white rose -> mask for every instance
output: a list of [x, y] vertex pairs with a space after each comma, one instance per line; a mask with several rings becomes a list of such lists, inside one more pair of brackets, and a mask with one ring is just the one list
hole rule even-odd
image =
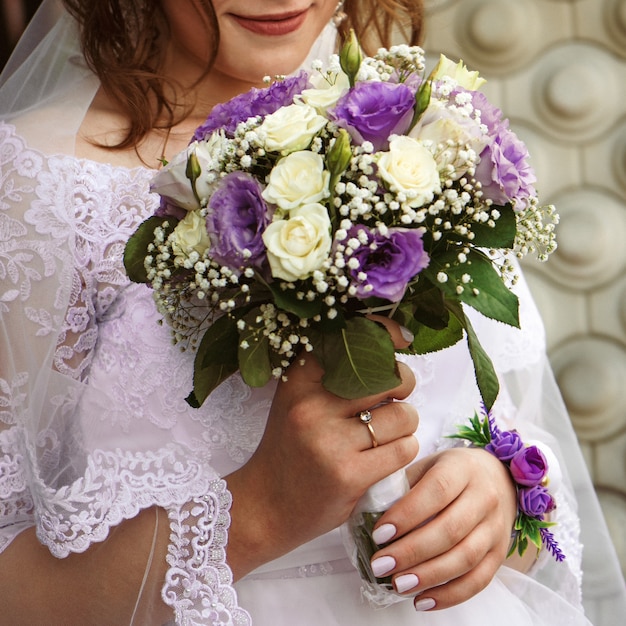
[[348, 76], [342, 71], [332, 75], [327, 79], [323, 74], [313, 74], [310, 79], [313, 88], [303, 90], [299, 97], [305, 103], [313, 107], [322, 114], [335, 105], [341, 96], [346, 93], [350, 86]]
[[441, 53], [439, 62], [432, 72], [431, 77], [434, 81], [447, 76], [453, 79], [459, 86], [468, 90], [475, 91], [479, 89], [487, 81], [480, 76], [478, 71], [469, 71], [462, 60], [456, 64]]
[[215, 171], [217, 164], [217, 153], [221, 150], [222, 142], [219, 135], [212, 135], [208, 141], [195, 142], [179, 153], [165, 167], [158, 171], [151, 183], [151, 191], [157, 193], [167, 199], [173, 204], [190, 211], [201, 207], [193, 190], [191, 182], [187, 176], [187, 163], [191, 154], [195, 153], [201, 172], [195, 183], [197, 195], [201, 198], [208, 198], [213, 189], [211, 172]]
[[210, 247], [210, 241], [206, 226], [206, 219], [201, 215], [199, 210], [194, 210], [188, 212], [185, 216], [176, 226], [171, 236], [172, 245], [172, 249], [176, 257], [187, 258], [195, 250], [201, 257], [205, 250]]
[[262, 140], [266, 150], [287, 154], [306, 149], [310, 144], [313, 138], [317, 135], [327, 122], [326, 118], [318, 114], [313, 107], [305, 104], [293, 104], [282, 108], [266, 116], [257, 131]]
[[[479, 155], [488, 143], [488, 137], [479, 123], [474, 119], [442, 104], [431, 104], [417, 124], [408, 135], [422, 142], [429, 142], [440, 172], [446, 171], [446, 176], [457, 179], [465, 174], [469, 165], [475, 165], [475, 161], [467, 163], [467, 153], [468, 149]], [[450, 164], [454, 169], [454, 175], [446, 170]]]
[[318, 203], [313, 203], [291, 210], [289, 219], [274, 221], [267, 227], [262, 236], [267, 250], [267, 255], [273, 277], [291, 281], [308, 278], [315, 270], [320, 268], [328, 256], [331, 248], [330, 221], [326, 208]]
[[307, 151], [298, 151], [281, 158], [270, 173], [268, 184], [262, 193], [263, 197], [267, 202], [272, 203], [285, 210], [291, 210], [298, 206], [318, 202], [330, 195], [328, 190], [330, 175], [324, 168], [323, 158], [318, 154]]
[[431, 152], [417, 140], [406, 136], [397, 136], [390, 141], [389, 151], [380, 153], [377, 161], [381, 178], [388, 184], [391, 191], [404, 193], [410, 206], [414, 208], [419, 207], [432, 200], [434, 193], [440, 191], [440, 180], [437, 164]]

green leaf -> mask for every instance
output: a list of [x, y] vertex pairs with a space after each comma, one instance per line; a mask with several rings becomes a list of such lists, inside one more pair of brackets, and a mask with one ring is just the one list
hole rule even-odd
[[211, 325], [205, 333], [201, 341], [196, 354], [194, 364], [193, 390], [186, 400], [193, 408], [199, 408], [214, 389], [231, 375], [238, 370], [238, 334], [236, 323], [231, 317], [224, 315]]
[[448, 303], [451, 312], [459, 321], [466, 332], [467, 342], [475, 373], [476, 380], [486, 411], [489, 411], [493, 405], [499, 393], [499, 382], [492, 362], [480, 343], [476, 334], [469, 320], [466, 316], [460, 304], [456, 303]]
[[314, 353], [325, 371], [322, 383], [327, 390], [343, 398], [353, 399], [375, 394], [392, 389], [401, 383], [396, 363], [394, 347], [389, 333], [383, 326], [363, 317], [356, 317], [346, 320], [346, 327], [336, 333], [319, 333], [314, 343]]
[[270, 283], [269, 287], [272, 293], [276, 307], [293, 314], [302, 319], [310, 319], [319, 314], [322, 308], [322, 304], [320, 300], [315, 300], [311, 301], [304, 299], [297, 299], [296, 290], [292, 289], [282, 290], [278, 283]]
[[144, 265], [144, 260], [148, 253], [147, 251], [149, 244], [154, 243], [154, 230], [166, 222], [169, 224], [165, 229], [166, 237], [173, 231], [179, 220], [173, 217], [152, 216], [140, 224], [138, 228], [129, 239], [125, 247], [123, 259], [124, 265], [128, 276], [131, 281], [138, 283], [147, 283], [148, 279]]
[[422, 324], [436, 330], [442, 330], [448, 327], [450, 314], [445, 305], [443, 292], [431, 282], [424, 278], [418, 282], [417, 288], [408, 301], [412, 306], [413, 310], [413, 318]]
[[[500, 275], [494, 268], [490, 260], [481, 253], [475, 250], [470, 250], [465, 263], [458, 262], [458, 250], [451, 250], [431, 260], [429, 267], [424, 271], [429, 279], [435, 283], [439, 272], [444, 272], [449, 279], [443, 283], [436, 283], [448, 298], [461, 301], [488, 317], [515, 327], [519, 328], [519, 304], [517, 296], [505, 285]], [[463, 282], [466, 275], [472, 279], [468, 282]]]
[[[512, 249], [513, 247], [517, 230], [517, 220], [511, 204], [507, 204], [503, 206], [494, 205], [490, 208], [496, 209], [501, 213], [493, 228], [483, 223], [472, 223], [471, 227], [471, 231], [474, 237], [471, 241], [471, 245], [481, 248], [508, 249]], [[466, 237], [458, 237], [453, 234], [449, 234], [451, 239], [457, 238], [463, 241], [467, 241]]]
[[[255, 308], [243, 318], [246, 323], [246, 328], [239, 335], [238, 360], [242, 377], [245, 382], [252, 387], [262, 387], [268, 382], [271, 376], [272, 368], [269, 352], [270, 348], [269, 341], [262, 331], [263, 325], [256, 322], [256, 318], [260, 315], [260, 308]], [[243, 341], [247, 341], [248, 347], [244, 349], [240, 346]]]

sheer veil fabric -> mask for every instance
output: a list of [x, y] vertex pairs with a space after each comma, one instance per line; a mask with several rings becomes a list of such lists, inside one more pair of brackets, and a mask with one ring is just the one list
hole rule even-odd
[[[161, 596], [172, 609], [173, 621], [182, 624], [412, 624], [416, 618], [410, 601], [376, 613], [359, 599], [359, 579], [348, 562], [337, 530], [265, 566], [233, 586], [224, 551], [228, 536], [230, 496], [221, 477], [245, 463], [260, 440], [273, 392], [272, 386], [250, 391], [236, 375], [215, 391], [201, 410], [192, 410], [183, 402], [191, 382], [191, 357], [172, 348], [168, 330], [158, 325], [158, 316], [147, 287], [128, 284], [121, 261], [124, 243], [135, 227], [153, 211], [159, 199], [149, 193], [151, 169], [119, 167], [75, 157], [76, 135], [100, 84], [81, 59], [76, 25], [55, 0], [46, 0], [0, 78], [0, 373], [0, 552], [24, 529], [35, 526], [40, 540], [58, 559], [106, 541], [119, 523], [156, 504], [167, 511], [171, 531], [167, 579], [156, 589], [142, 586], [131, 623], [153, 623], [150, 598]], [[556, 452], [570, 475], [558, 492], [558, 539], [568, 557], [563, 565], [542, 557], [527, 577], [504, 567], [486, 590], [461, 607], [420, 616], [423, 625], [501, 624], [503, 614], [511, 624], [589, 624], [580, 611], [583, 546], [606, 571], [605, 586], [582, 595], [594, 616], [626, 613], [622, 579], [594, 491], [546, 359], [542, 325], [525, 284], [521, 280], [522, 331], [516, 331], [474, 315], [475, 325], [502, 378], [503, 392], [495, 412], [504, 425], [518, 428], [526, 438], [544, 439]], [[413, 397], [423, 419], [418, 434], [422, 455], [452, 444], [445, 437], [479, 405], [468, 351], [460, 344], [439, 354], [407, 359], [419, 381]], [[328, 26], [308, 58], [326, 58], [333, 49], [335, 32]], [[136, 554], [149, 574], [153, 554]]]

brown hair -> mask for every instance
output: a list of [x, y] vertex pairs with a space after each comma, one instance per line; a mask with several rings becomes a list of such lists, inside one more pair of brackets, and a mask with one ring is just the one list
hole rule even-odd
[[[119, 106], [129, 121], [128, 130], [120, 143], [111, 147], [121, 149], [136, 146], [154, 127], [168, 128], [183, 120], [190, 111], [180, 109], [175, 101], [176, 85], [158, 70], [162, 65], [164, 51], [161, 42], [169, 30], [159, 0], [63, 0], [67, 9], [81, 25], [81, 43], [86, 61], [99, 78], [104, 90]], [[346, 0], [343, 9], [347, 16], [338, 29], [343, 37], [353, 27], [366, 51], [370, 52], [380, 45], [389, 46], [395, 33], [399, 33], [403, 41], [413, 44], [420, 43], [423, 17], [422, 0]], [[219, 44], [219, 31], [216, 17], [210, 0], [196, 0], [196, 5], [206, 18], [213, 46], [204, 73], [209, 72], [216, 56]]]

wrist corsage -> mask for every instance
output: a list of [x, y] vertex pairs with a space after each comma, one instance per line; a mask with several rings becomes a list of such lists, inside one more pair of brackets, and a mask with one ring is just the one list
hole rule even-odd
[[458, 426], [458, 432], [450, 437], [469, 441], [473, 446], [485, 449], [506, 465], [517, 488], [518, 514], [515, 521], [512, 536], [512, 543], [507, 557], [517, 551], [519, 555], [524, 555], [530, 541], [540, 551], [545, 546], [557, 561], [563, 561], [565, 557], [549, 528], [556, 524], [546, 520], [547, 515], [557, 507], [547, 485], [554, 483], [553, 477], [559, 475], [558, 461], [548, 448], [539, 449], [541, 444], [524, 443], [517, 431], [503, 431], [498, 428], [493, 418], [486, 412], [482, 418], [475, 413], [468, 426]]

